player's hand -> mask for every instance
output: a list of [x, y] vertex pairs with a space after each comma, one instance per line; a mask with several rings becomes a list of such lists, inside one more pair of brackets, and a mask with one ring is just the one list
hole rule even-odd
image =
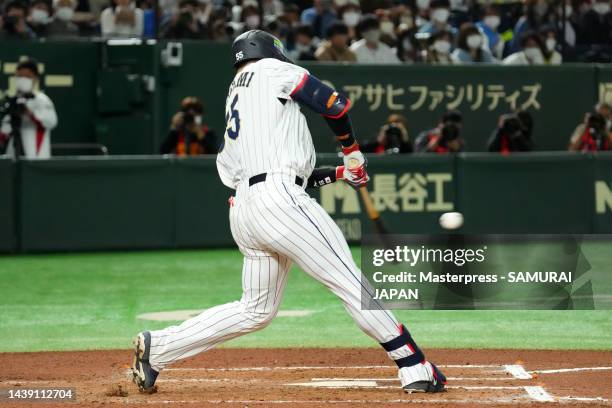
[[356, 143], [354, 146], [343, 149], [344, 156], [343, 158], [344, 166], [343, 179], [354, 188], [358, 188], [366, 185], [369, 180], [369, 177], [366, 170], [367, 162], [358, 145]]

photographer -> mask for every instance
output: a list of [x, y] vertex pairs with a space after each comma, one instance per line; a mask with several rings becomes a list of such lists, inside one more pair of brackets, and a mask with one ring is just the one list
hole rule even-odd
[[6, 150], [8, 156], [22, 156], [26, 158], [38, 158], [43, 159], [51, 157], [50, 131], [57, 126], [57, 115], [52, 101], [42, 92], [37, 89], [39, 77], [37, 62], [31, 59], [26, 59], [17, 65], [15, 82], [16, 92], [15, 96], [7, 98], [0, 104], [1, 125], [0, 130], [0, 147], [2, 151]]
[[160, 154], [174, 154], [178, 156], [182, 156], [208, 154], [216, 154], [218, 150], [215, 134], [202, 120], [203, 110], [203, 105], [197, 97], [186, 97], [181, 102], [181, 110], [174, 115], [172, 119], [171, 129], [162, 145], [160, 149]]
[[452, 110], [445, 113], [442, 118], [440, 123], [434, 128], [430, 130], [424, 131], [417, 137], [415, 144], [415, 152], [429, 152], [441, 154], [458, 152], [463, 151], [464, 145], [464, 141], [460, 133], [462, 128], [462, 114], [458, 111]]
[[603, 151], [609, 150], [612, 145], [612, 132], [609, 131], [605, 117], [600, 113], [595, 111], [586, 114], [583, 124], [579, 125], [574, 132], [571, 138], [568, 151], [580, 151], [584, 152]]
[[397, 114], [391, 114], [387, 119], [386, 123], [381, 127], [377, 136], [374, 140], [368, 141], [361, 144], [361, 152], [383, 154], [410, 153], [414, 151], [407, 128], [407, 120], [403, 115]]
[[531, 137], [532, 119], [530, 114], [524, 110], [515, 114], [505, 114], [500, 116], [498, 126], [489, 139], [487, 146], [489, 152], [499, 152], [503, 154], [507, 154], [511, 152], [522, 152], [531, 151], [533, 148]]

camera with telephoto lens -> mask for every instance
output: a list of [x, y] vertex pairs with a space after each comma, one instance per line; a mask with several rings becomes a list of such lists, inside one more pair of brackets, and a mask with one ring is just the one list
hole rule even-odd
[[385, 132], [386, 146], [386, 150], [395, 150], [395, 148], [398, 152], [401, 146], [403, 137], [403, 133], [401, 129], [396, 123], [391, 123], [386, 126]]
[[[21, 152], [21, 133], [22, 117], [25, 112], [27, 100], [35, 97], [31, 92], [14, 96], [7, 96], [0, 100], [0, 124], [8, 115], [11, 128], [9, 136], [9, 140], [12, 140], [15, 145], [15, 152]], [[0, 146], [0, 153], [4, 153], [6, 149], [7, 145], [3, 146]]]
[[195, 117], [194, 113], [190, 110], [183, 110], [183, 122], [185, 126], [189, 126], [193, 124], [195, 121]]
[[500, 129], [503, 134], [513, 139], [519, 138], [523, 133], [523, 126], [520, 120], [517, 115], [511, 114], [513, 115], [506, 115], [502, 121], [502, 125]]
[[19, 17], [12, 15], [14, 16], [5, 16], [4, 19], [4, 28], [6, 32], [12, 34], [16, 34], [17, 32], [17, 28], [19, 21]]
[[589, 113], [587, 119], [587, 123], [586, 125], [592, 137], [599, 142], [605, 140], [607, 137], [607, 132], [606, 127], [607, 123], [605, 119], [602, 114], [596, 113]]
[[443, 126], [441, 132], [440, 144], [445, 145], [449, 142], [455, 140], [459, 137], [459, 128], [456, 123], [452, 122], [446, 122]]

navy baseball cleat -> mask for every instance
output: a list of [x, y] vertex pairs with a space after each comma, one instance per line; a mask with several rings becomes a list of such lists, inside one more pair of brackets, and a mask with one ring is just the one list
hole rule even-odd
[[415, 366], [401, 368], [399, 376], [402, 384], [402, 389], [407, 393], [432, 393], [445, 391], [444, 390], [446, 383], [446, 378], [442, 372], [433, 364], [427, 361]]
[[157, 392], [157, 386], [154, 384], [159, 373], [150, 367], [149, 357], [151, 339], [150, 332], [146, 331], [138, 334], [133, 340], [134, 348], [134, 356], [132, 368], [133, 381], [138, 387], [140, 392], [150, 394]]

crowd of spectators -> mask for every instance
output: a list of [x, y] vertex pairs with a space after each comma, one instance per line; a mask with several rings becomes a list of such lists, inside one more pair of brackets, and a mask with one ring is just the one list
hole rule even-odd
[[522, 65], [539, 64], [560, 64], [562, 60], [607, 62], [611, 60], [612, 34], [612, 14], [609, 0], [524, 0], [520, 2], [495, 2], [471, 0], [317, 0], [309, 1], [247, 0], [0, 0], [3, 11], [0, 22], [0, 38], [69, 38], [99, 36], [106, 38], [128, 38], [207, 39], [217, 41], [229, 41], [247, 29], [264, 29], [279, 37], [295, 60], [312, 60], [394, 64], [420, 62], [439, 64], [491, 63]]

